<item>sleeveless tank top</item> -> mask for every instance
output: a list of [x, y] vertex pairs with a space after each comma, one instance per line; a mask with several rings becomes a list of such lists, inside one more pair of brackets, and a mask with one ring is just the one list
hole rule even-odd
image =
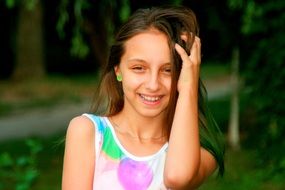
[[139, 157], [131, 154], [124, 148], [117, 137], [113, 127], [107, 117], [102, 117], [91, 114], [82, 114], [89, 118], [94, 124], [96, 133], [95, 138], [96, 158], [94, 179], [93, 184], [93, 190], [164, 190], [166, 189], [163, 182], [163, 173], [167, 148], [169, 143], [164, 144], [158, 152], [149, 156]]

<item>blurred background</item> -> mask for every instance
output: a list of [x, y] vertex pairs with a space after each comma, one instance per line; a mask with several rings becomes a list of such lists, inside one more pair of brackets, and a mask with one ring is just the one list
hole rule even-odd
[[108, 53], [108, 48], [118, 27], [137, 9], [170, 4], [187, 6], [193, 9], [199, 22], [202, 45], [203, 62], [201, 70], [201, 76], [207, 88], [210, 108], [226, 139], [225, 174], [221, 179], [213, 175], [199, 189], [264, 190], [278, 190], [285, 189], [285, 140], [284, 93], [285, 68], [285, 0], [271, 0], [223, 0], [219, 1], [177, 0], [154, 1], [146, 0], [0, 0], [0, 20], [1, 26], [0, 49], [0, 189], [11, 190], [51, 190], [60, 189], [65, 130], [71, 118], [89, 111], [101, 66], [104, 62]]

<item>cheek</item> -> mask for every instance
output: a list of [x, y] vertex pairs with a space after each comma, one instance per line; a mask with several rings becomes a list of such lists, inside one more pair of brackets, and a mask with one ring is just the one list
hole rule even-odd
[[171, 91], [171, 85], [172, 81], [171, 83], [171, 78], [167, 78], [163, 80], [164, 85], [169, 92]]
[[140, 87], [140, 86], [142, 83], [142, 81], [140, 79], [132, 77], [125, 77], [122, 82], [123, 90], [125, 93], [129, 91], [133, 91]]

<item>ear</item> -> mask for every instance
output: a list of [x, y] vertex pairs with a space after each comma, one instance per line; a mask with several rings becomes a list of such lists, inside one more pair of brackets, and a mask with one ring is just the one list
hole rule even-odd
[[116, 76], [121, 75], [121, 71], [120, 70], [119, 65], [115, 65], [117, 66], [114, 66], [114, 71], [116, 75]]
[[114, 69], [117, 81], [120, 82], [122, 82], [122, 77], [119, 66], [115, 66]]

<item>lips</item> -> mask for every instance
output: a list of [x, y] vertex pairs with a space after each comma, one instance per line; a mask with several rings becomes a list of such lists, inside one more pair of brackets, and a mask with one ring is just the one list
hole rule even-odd
[[142, 94], [139, 94], [139, 95], [143, 100], [151, 103], [155, 103], [159, 101], [162, 97], [163, 96], [150, 96]]

